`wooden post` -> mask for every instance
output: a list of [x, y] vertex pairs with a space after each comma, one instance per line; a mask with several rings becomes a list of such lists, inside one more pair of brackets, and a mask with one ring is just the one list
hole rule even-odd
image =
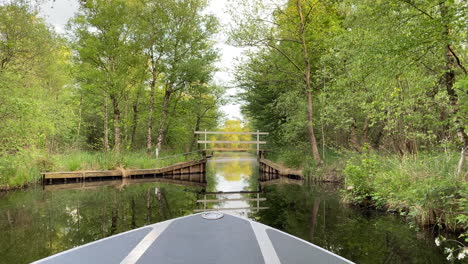
[[260, 199], [259, 194], [260, 193], [257, 193], [257, 213], [259, 210], [260, 205], [259, 202], [260, 204], [259, 197]]
[[260, 139], [259, 136], [260, 136], [259, 131], [258, 129], [257, 132], [257, 145], [256, 143], [257, 149], [257, 158], [259, 155], [259, 143], [258, 143]]
[[[204, 138], [206, 143], [207, 139], [207, 132], [206, 134], [207, 130], [205, 128]], [[206, 151], [207, 147], [207, 143], [204, 144], [204, 148]]]
[[206, 200], [206, 194], [204, 194], [204, 203], [203, 201], [204, 205], [204, 209], [206, 209], [206, 202], [207, 198]]

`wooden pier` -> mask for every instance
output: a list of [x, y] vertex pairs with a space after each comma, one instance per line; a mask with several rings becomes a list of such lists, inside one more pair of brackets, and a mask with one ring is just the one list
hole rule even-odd
[[[47, 172], [41, 173], [43, 184], [52, 184], [58, 182], [64, 183], [71, 182], [84, 182], [94, 180], [107, 180], [123, 178], [145, 178], [149, 177], [158, 178], [163, 178], [169, 181], [187, 181], [192, 182], [196, 179], [191, 179], [190, 175], [203, 174], [206, 172], [206, 159], [202, 159], [202, 160], [182, 162], [161, 168], [149, 169], [121, 169], [102, 171], [83, 171], [61, 172]], [[200, 183], [206, 183], [206, 176], [204, 177], [196, 177]]]
[[271, 161], [262, 157], [264, 155], [260, 155], [259, 161], [260, 171], [264, 172], [268, 176], [274, 177], [274, 175], [287, 176], [297, 176], [301, 178], [303, 178], [303, 172], [302, 170], [292, 169], [285, 167], [282, 165]]

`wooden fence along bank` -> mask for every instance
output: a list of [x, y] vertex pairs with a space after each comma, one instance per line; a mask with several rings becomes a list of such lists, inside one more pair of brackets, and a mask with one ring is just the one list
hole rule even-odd
[[84, 171], [62, 172], [48, 172], [42, 173], [42, 181], [44, 185], [58, 183], [82, 182], [96, 180], [109, 180], [123, 178], [160, 178], [162, 182], [174, 183], [183, 182], [197, 182], [202, 184], [206, 184], [206, 158], [200, 160], [177, 163], [163, 168], [147, 169], [121, 169], [102, 171]]

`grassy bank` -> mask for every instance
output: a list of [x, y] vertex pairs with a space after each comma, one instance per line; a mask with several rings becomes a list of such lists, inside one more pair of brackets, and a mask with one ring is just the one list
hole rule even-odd
[[343, 172], [345, 183], [345, 198], [350, 202], [363, 205], [367, 204], [412, 217], [419, 225], [438, 225], [453, 231], [464, 229], [468, 221], [466, 214], [468, 207], [468, 184], [466, 180], [466, 169], [463, 175], [455, 175], [455, 169], [459, 157], [456, 153], [440, 154], [420, 154], [416, 156], [399, 157], [394, 155], [384, 156], [373, 153], [364, 153], [348, 160]]
[[303, 168], [310, 180], [325, 181], [333, 180], [343, 182], [342, 188], [343, 198], [346, 202], [362, 206], [370, 206], [380, 209], [398, 213], [406, 216], [420, 225], [436, 225], [452, 231], [464, 231], [468, 223], [468, 184], [467, 180], [468, 174], [466, 168], [462, 175], [457, 176], [455, 172], [459, 156], [459, 153], [421, 153], [410, 156], [404, 156], [367, 151], [361, 153], [342, 151], [344, 152], [329, 151], [325, 152], [324, 165], [316, 167], [308, 155], [297, 151], [289, 150], [269, 154], [268, 158], [294, 168]]
[[38, 151], [25, 151], [15, 155], [0, 157], [0, 189], [20, 188], [40, 180], [40, 172], [59, 171], [94, 170], [110, 170], [118, 168], [141, 168], [141, 169], [162, 167], [183, 161], [196, 159], [200, 157], [198, 154], [192, 154], [185, 156], [172, 156], [177, 153], [166, 152], [160, 154], [160, 160], [148, 155], [144, 152], [124, 152], [119, 154], [112, 152], [94, 152], [72, 151], [60, 154], [54, 154]]
[[307, 180], [324, 182], [342, 182], [344, 179], [342, 172], [346, 165], [346, 161], [353, 155], [351, 152], [341, 152], [328, 149], [320, 152], [320, 153], [323, 158], [323, 163], [321, 166], [317, 166], [313, 159], [311, 154], [299, 148], [293, 147], [295, 148], [283, 148], [266, 154], [266, 158], [290, 168], [297, 169], [302, 169], [307, 176]]

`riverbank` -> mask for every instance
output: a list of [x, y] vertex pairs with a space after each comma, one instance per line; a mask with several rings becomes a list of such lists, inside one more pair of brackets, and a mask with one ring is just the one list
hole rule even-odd
[[41, 177], [40, 172], [65, 171], [92, 170], [111, 170], [120, 168], [135, 169], [144, 169], [164, 167], [179, 162], [197, 159], [200, 158], [200, 154], [196, 153], [187, 155], [173, 156], [176, 153], [168, 152], [164, 152], [160, 154], [161, 159], [155, 159], [155, 157], [147, 154], [143, 151], [135, 152], [124, 152], [120, 153], [108, 152], [97, 152], [71, 151], [59, 154], [52, 154], [45, 152], [37, 151], [21, 152], [13, 155], [0, 158], [0, 191], [4, 191], [23, 188], [40, 181]]
[[468, 174], [466, 170], [460, 175], [455, 174], [459, 153], [421, 153], [411, 156], [402, 156], [369, 151], [361, 153], [344, 151], [340, 152], [326, 151], [323, 166], [316, 166], [308, 154], [286, 150], [270, 154], [268, 158], [293, 168], [302, 168], [310, 181], [335, 181], [343, 183], [342, 192], [344, 201], [355, 205], [374, 208], [400, 214], [405, 216], [420, 226], [434, 226], [458, 233], [465, 233], [468, 222], [468, 184], [467, 180]]
[[[26, 190], [0, 193], [0, 226], [4, 238], [0, 242], [0, 255], [4, 263], [27, 263], [102, 238], [146, 225], [190, 214], [196, 209], [202, 208], [202, 204], [197, 202], [202, 196], [196, 194], [203, 190], [196, 187], [182, 186], [157, 182], [140, 182], [138, 178], [127, 183], [124, 188], [108, 186], [49, 190], [40, 188], [30, 188]], [[271, 226], [311, 242], [357, 263], [444, 263], [445, 257], [442, 250], [434, 245], [432, 236], [423, 230], [415, 231], [403, 222], [400, 217], [371, 210], [344, 206], [334, 184], [299, 185], [295, 184], [276, 184], [267, 186], [259, 197], [267, 199], [260, 202], [260, 207], [270, 207], [264, 210], [228, 210], [230, 214], [240, 215]], [[244, 153], [217, 153], [207, 164], [207, 191], [257, 191], [258, 166], [255, 156]], [[209, 204], [214, 207], [256, 207], [256, 201], [223, 201]], [[233, 194], [231, 195], [218, 195], [217, 199], [255, 198], [248, 194]]]

